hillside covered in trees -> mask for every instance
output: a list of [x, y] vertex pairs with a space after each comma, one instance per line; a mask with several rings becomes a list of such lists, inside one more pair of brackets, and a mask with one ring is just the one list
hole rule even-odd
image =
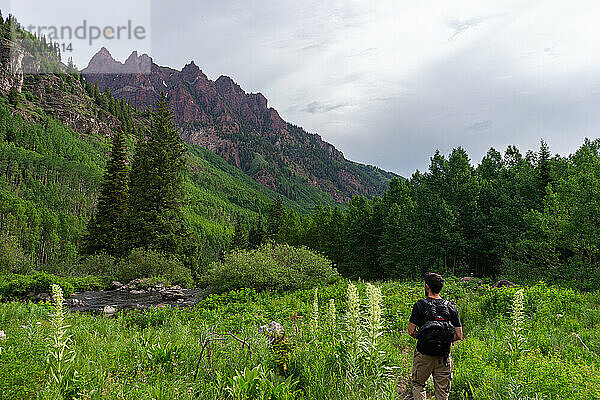
[[293, 211], [282, 213], [278, 240], [297, 245], [306, 245], [322, 252], [336, 262], [344, 275], [369, 279], [396, 278], [417, 278], [430, 269], [450, 275], [488, 277], [508, 277], [520, 281], [539, 280], [569, 282], [581, 287], [592, 288], [600, 281], [600, 140], [586, 140], [576, 152], [568, 157], [552, 156], [546, 143], [542, 142], [539, 151], [524, 153], [510, 145], [503, 154], [492, 148], [478, 165], [473, 165], [464, 149], [457, 148], [447, 157], [438, 152], [433, 155], [428, 171], [417, 171], [408, 179], [393, 179], [385, 195], [370, 200], [360, 196], [353, 198], [346, 213], [326, 206], [318, 208], [309, 216], [302, 216]]
[[[60, 73], [51, 73], [37, 61], [50, 57], [58, 65], [58, 54], [53, 52], [29, 53], [27, 42], [38, 43], [38, 39], [19, 29], [9, 28], [19, 24], [11, 17], [2, 22], [2, 87], [6, 89], [0, 99], [0, 260], [3, 270], [24, 272], [40, 266], [55, 271], [71, 271], [78, 262], [87, 224], [96, 209], [112, 138], [123, 131], [127, 169], [130, 167], [138, 138], [144, 135], [150, 120], [147, 113], [138, 112], [125, 101], [118, 101], [108, 91], [100, 92], [96, 86], [85, 81], [73, 68], [62, 65]], [[263, 230], [263, 215], [278, 195], [256, 182], [215, 154], [201, 147], [182, 143], [185, 148], [182, 176], [181, 211], [186, 225], [200, 249], [196, 257], [199, 263], [208, 263], [228, 248], [236, 224], [242, 222], [260, 235]], [[40, 70], [36, 73], [13, 74], [10, 70], [10, 51], [22, 51]], [[300, 204], [283, 197], [285, 206], [301, 211], [310, 209], [308, 204]], [[48, 49], [42, 40], [39, 49]]]

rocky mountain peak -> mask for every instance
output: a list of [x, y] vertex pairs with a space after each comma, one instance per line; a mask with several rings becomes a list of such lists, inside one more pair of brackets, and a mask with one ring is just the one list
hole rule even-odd
[[137, 51], [133, 51], [127, 59], [123, 65], [122, 73], [129, 74], [149, 74], [151, 71], [152, 58], [146, 54], [139, 56]]
[[121, 64], [114, 59], [109, 51], [104, 47], [102, 47], [99, 52], [94, 55], [88, 64], [86, 70], [90, 73], [110, 73], [118, 70]]
[[249, 107], [256, 111], [263, 112], [267, 111], [267, 105], [268, 103], [266, 97], [261, 93], [247, 93], [232, 79], [227, 76], [221, 75], [215, 82], [216, 91], [223, 96], [239, 111], [245, 107]]
[[98, 52], [95, 56], [108, 57], [112, 59], [113, 58], [110, 52], [107, 48], [103, 46]]
[[248, 95], [249, 98], [253, 100], [258, 107], [266, 109], [268, 104], [268, 100], [266, 98], [263, 94], [259, 92], [260, 93], [252, 93]]
[[185, 65], [181, 71], [181, 75], [189, 84], [197, 80], [198, 77], [204, 80], [208, 80], [208, 78], [202, 71], [195, 63], [196, 62], [192, 61]]
[[129, 65], [134, 64], [138, 62], [138, 53], [137, 51], [133, 51], [130, 55], [125, 62], [125, 65]]
[[387, 180], [376, 175], [372, 176], [344, 158], [343, 154], [316, 134], [310, 134], [301, 128], [284, 121], [274, 108], [269, 108], [267, 98], [261, 93], [248, 93], [230, 77], [223, 75], [214, 81], [208, 78], [193, 60], [178, 71], [172, 68], [156, 65], [148, 55], [140, 56], [134, 51], [123, 64], [114, 60], [107, 50], [103, 49], [90, 61], [90, 65], [82, 71], [85, 77], [95, 82], [103, 92], [108, 87], [115, 96], [126, 99], [139, 109], [144, 110], [152, 107], [161, 92], [166, 93], [183, 138], [191, 143], [200, 145], [216, 153], [249, 174], [260, 183], [274, 190], [285, 192], [292, 181], [297, 182], [301, 181], [325, 191], [338, 201], [347, 201], [355, 194], [373, 195], [381, 193]]
[[231, 78], [229, 76], [221, 75], [215, 82], [216, 89], [219, 93], [224, 95], [229, 94], [243, 95], [247, 93]]
[[145, 54], [139, 56], [137, 51], [133, 51], [124, 63], [115, 60], [109, 50], [104, 47], [102, 47], [99, 52], [94, 55], [87, 66], [82, 72], [89, 74], [142, 74], [140, 73], [148, 74], [151, 70], [152, 58]]
[[186, 64], [182, 70], [182, 72], [187, 71], [191, 73], [196, 73], [200, 72], [200, 68], [196, 65], [194, 61], [193, 60]]

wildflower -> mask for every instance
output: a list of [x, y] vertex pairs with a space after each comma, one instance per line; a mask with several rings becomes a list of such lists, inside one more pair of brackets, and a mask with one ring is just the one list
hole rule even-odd
[[382, 306], [381, 306], [383, 298], [380, 288], [368, 283], [366, 287], [367, 304], [366, 327], [366, 334], [365, 341], [363, 344], [369, 359], [373, 362], [375, 362], [379, 352], [378, 351], [379, 343], [383, 328], [382, 317]]
[[4, 331], [0, 331], [0, 340], [6, 340], [7, 338], [7, 336]]
[[516, 334], [518, 334], [523, 330], [523, 326], [525, 322], [524, 313], [524, 294], [522, 289], [514, 294], [513, 302], [512, 305], [511, 310], [513, 325], [513, 329]]
[[61, 323], [64, 316], [64, 307], [63, 309], [64, 297], [63, 292], [60, 286], [52, 283], [51, 289], [52, 293], [52, 297], [55, 307], [55, 315], [57, 319], [61, 319]]
[[349, 331], [353, 334], [357, 334], [359, 326], [360, 320], [360, 300], [357, 288], [351, 282], [348, 286], [347, 294], [348, 300], [347, 321], [347, 326]]
[[315, 292], [312, 311], [312, 323], [311, 327], [313, 331], [314, 336], [318, 330], [319, 324], [319, 311], [318, 294], [318, 290], [319, 289], [315, 288]]
[[329, 302], [329, 307], [327, 316], [327, 320], [329, 328], [333, 331], [335, 327], [336, 321], [336, 310], [335, 301], [332, 297]]
[[368, 326], [369, 332], [372, 338], [376, 338], [380, 331], [382, 327], [382, 309], [381, 305], [383, 297], [381, 291], [381, 289], [369, 283], [368, 283], [366, 287], [366, 291], [368, 306]]
[[47, 361], [51, 378], [50, 383], [59, 387], [63, 387], [67, 381], [71, 380], [76, 372], [73, 369], [73, 362], [75, 357], [75, 353], [70, 347], [71, 339], [67, 332], [68, 325], [64, 324], [65, 311], [63, 306], [64, 300], [63, 292], [59, 285], [52, 284], [52, 297], [54, 304], [54, 309], [50, 317], [52, 329], [52, 334], [48, 348]]

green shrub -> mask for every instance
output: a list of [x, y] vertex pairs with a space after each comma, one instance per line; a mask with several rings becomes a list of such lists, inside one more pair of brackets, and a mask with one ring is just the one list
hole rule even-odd
[[304, 248], [293, 247], [285, 244], [278, 244], [268, 243], [255, 250], [237, 250], [225, 255], [224, 260], [215, 262], [209, 267], [206, 282], [218, 292], [223, 292], [245, 287], [254, 288], [258, 290], [290, 290], [308, 288], [335, 281], [339, 276], [338, 272], [332, 267], [332, 263], [324, 256]]
[[12, 86], [9, 91], [8, 96], [9, 103], [14, 106], [16, 106], [19, 104], [20, 94], [18, 90], [15, 86]]
[[78, 272], [84, 274], [108, 276], [115, 278], [117, 275], [118, 262], [116, 258], [108, 254], [101, 253], [88, 256], [82, 259], [79, 266]]
[[184, 287], [192, 287], [194, 283], [189, 269], [185, 267], [179, 259], [156, 251], [139, 249], [133, 249], [129, 255], [118, 262], [116, 270], [115, 277], [121, 281], [126, 282], [138, 278], [152, 278], [161, 277], [165, 279], [169, 282]]
[[74, 292], [74, 287], [67, 279], [41, 272], [37, 272], [31, 275], [8, 274], [4, 275], [0, 275], [0, 297], [4, 299], [18, 299], [35, 296], [40, 293], [50, 293], [52, 283], [60, 286], [67, 297]]
[[106, 276], [75, 276], [65, 278], [67, 282], [71, 284], [75, 292], [94, 291], [108, 289], [111, 284], [111, 278]]
[[26, 273], [31, 272], [31, 262], [23, 250], [17, 238], [14, 236], [3, 234], [0, 237], [0, 273]]
[[107, 289], [110, 285], [110, 278], [89, 276], [81, 277], [62, 277], [43, 272], [35, 272], [29, 275], [15, 274], [8, 274], [0, 275], [0, 298], [7, 300], [16, 299], [23, 299], [34, 296], [40, 293], [50, 293], [52, 284], [56, 284], [60, 286], [66, 297], [76, 292]]

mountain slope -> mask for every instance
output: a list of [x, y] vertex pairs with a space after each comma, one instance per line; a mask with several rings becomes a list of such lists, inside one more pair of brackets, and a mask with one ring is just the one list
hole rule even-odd
[[123, 63], [116, 61], [106, 49], [102, 48], [91, 60], [88, 66], [82, 72], [87, 79], [96, 83], [102, 90], [109, 89], [116, 97], [125, 99], [141, 110], [145, 110], [154, 103], [162, 91], [166, 92], [185, 141], [200, 145], [218, 154], [265, 186], [301, 203], [316, 201], [328, 202], [329, 196], [339, 202], [343, 202], [358, 194], [372, 196], [383, 193], [389, 181], [395, 175], [373, 167], [366, 166], [346, 160], [341, 152], [315, 134], [308, 133], [301, 128], [283, 120], [275, 109], [268, 107], [267, 100], [261, 93], [247, 93], [229, 77], [221, 76], [215, 81], [210, 80], [193, 61], [180, 71], [156, 65], [148, 55], [139, 55], [135, 52]]
[[[109, 136], [117, 129], [123, 128], [123, 109], [131, 113], [136, 131], [144, 128], [147, 121], [142, 113], [133, 112], [125, 103], [117, 108], [103, 95], [97, 99], [89, 96], [86, 85], [74, 71], [70, 71], [51, 54], [32, 54], [3, 34], [9, 31], [0, 19], [0, 146], [0, 268], [19, 269], [20, 264], [34, 265], [41, 264], [65, 265], [76, 260], [79, 243], [87, 222], [95, 209], [109, 147]], [[243, 220], [247, 224], [257, 221], [279, 194], [264, 187], [218, 156], [196, 145], [188, 144], [184, 213], [186, 221], [202, 245], [202, 258], [208, 262], [228, 246], [237, 220]], [[17, 52], [40, 69], [31, 71], [11, 67], [10, 53]], [[50, 57], [57, 68], [57, 73], [42, 73], [41, 57]], [[283, 197], [284, 206], [303, 211], [309, 208]], [[136, 138], [132, 133], [127, 139], [130, 155]], [[17, 30], [18, 34], [27, 35], [23, 30]], [[28, 37], [34, 44], [36, 38]]]

